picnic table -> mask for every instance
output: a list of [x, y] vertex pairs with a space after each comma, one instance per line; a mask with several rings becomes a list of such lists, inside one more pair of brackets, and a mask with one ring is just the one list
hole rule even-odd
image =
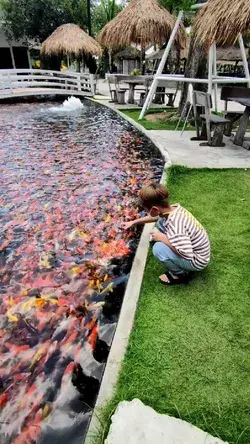
[[143, 87], [140, 92], [144, 92], [147, 96], [148, 91], [153, 79], [153, 76], [141, 76], [143, 75], [135, 76], [129, 75], [115, 74], [114, 77], [118, 86], [118, 90], [120, 88], [120, 84], [127, 84], [129, 88], [129, 92], [128, 103], [133, 104], [135, 103], [135, 97], [134, 99], [135, 92], [135, 88], [139, 85], [143, 86]]
[[245, 106], [245, 110], [239, 124], [239, 127], [234, 138], [234, 144], [239, 145], [237, 146], [242, 146], [247, 149], [250, 149], [250, 141], [247, 142], [245, 139], [245, 135], [247, 130], [248, 125], [250, 116], [250, 98], [241, 98], [233, 97], [228, 100], [233, 101], [242, 105]]
[[129, 90], [128, 103], [133, 104], [134, 104], [134, 100], [135, 90], [136, 86], [141, 85], [144, 87], [144, 91], [147, 96], [148, 92], [148, 91], [153, 79], [153, 77], [149, 76], [128, 76], [127, 78], [123, 80], [123, 82], [129, 85]]

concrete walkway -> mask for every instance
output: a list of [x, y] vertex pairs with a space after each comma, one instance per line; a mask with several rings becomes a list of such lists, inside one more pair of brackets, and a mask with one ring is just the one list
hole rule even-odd
[[250, 168], [250, 152], [241, 147], [235, 146], [230, 139], [225, 137], [226, 146], [222, 148], [212, 147], [201, 147], [199, 142], [189, 140], [191, 137], [197, 135], [192, 131], [186, 131], [181, 138], [180, 133], [172, 131], [156, 130], [147, 132], [153, 142], [158, 146], [159, 142], [166, 150], [173, 164], [181, 164], [189, 167], [228, 168]]
[[[229, 138], [225, 137], [226, 146], [222, 148], [208, 147], [201, 147], [199, 142], [189, 140], [194, 136], [195, 132], [186, 130], [182, 137], [180, 131], [154, 130], [147, 130], [136, 122], [132, 121], [138, 129], [151, 139], [154, 144], [160, 149], [166, 160], [170, 158], [170, 163], [184, 165], [189, 167], [228, 168], [250, 168], [250, 152], [243, 148], [235, 145]], [[104, 105], [119, 112], [125, 109], [135, 108], [139, 110], [138, 105], [119, 105], [117, 106], [110, 102], [109, 91], [107, 82], [103, 81], [99, 81], [98, 90], [101, 95], [95, 98], [99, 103]], [[241, 106], [232, 102], [230, 105], [230, 110], [239, 110]], [[223, 103], [218, 99], [219, 109], [223, 109]]]

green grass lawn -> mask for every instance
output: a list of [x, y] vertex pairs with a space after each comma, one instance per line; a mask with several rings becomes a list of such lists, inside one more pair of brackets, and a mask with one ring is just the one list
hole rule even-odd
[[[139, 122], [145, 129], [150, 130], [175, 130], [177, 124], [176, 120], [175, 122], [167, 121], [169, 120], [164, 121], [160, 120], [153, 122], [149, 121], [144, 118], [143, 119], [139, 121], [139, 117], [141, 110], [132, 109], [130, 110], [119, 110], [137, 122]], [[156, 109], [152, 109], [147, 113], [149, 114], [153, 114], [160, 113], [164, 111], [167, 113], [168, 112], [173, 112], [177, 111], [177, 108], [154, 108]], [[189, 125], [187, 125], [186, 130], [194, 130], [195, 128]], [[179, 130], [181, 130], [183, 126], [183, 122], [179, 125]]]
[[249, 279], [250, 267], [250, 208], [249, 204], [250, 186], [250, 170], [228, 170], [190, 169], [175, 166], [169, 171], [168, 184], [171, 191], [172, 202], [179, 202], [193, 213], [207, 229], [210, 235], [212, 246], [212, 261], [207, 270], [198, 274], [188, 285], [166, 288], [157, 282], [157, 276], [163, 272], [162, 268], [149, 253], [148, 260], [134, 327], [120, 375], [115, 397], [105, 411], [104, 420], [108, 425], [108, 417], [119, 401], [138, 398], [161, 413], [165, 413], [184, 419], [232, 444], [250, 444], [250, 283]]
[[[139, 120], [139, 117], [141, 110], [132, 109], [128, 110], [119, 110], [123, 113], [128, 116], [135, 121], [141, 124], [145, 129], [150, 130], [175, 130], [177, 123], [176, 121], [174, 122], [168, 120], [164, 121], [160, 120], [152, 122], [145, 119]], [[177, 108], [156, 108], [149, 110], [148, 114], [154, 114], [159, 113], [164, 111], [167, 112], [173, 112], [177, 111]], [[186, 131], [195, 131], [195, 126], [188, 123], [185, 128]], [[179, 126], [178, 130], [181, 131], [185, 122], [182, 121]], [[234, 123], [234, 130], [238, 129], [239, 121]], [[218, 115], [224, 114], [221, 112], [214, 113]], [[248, 126], [248, 130], [250, 130], [250, 123]]]

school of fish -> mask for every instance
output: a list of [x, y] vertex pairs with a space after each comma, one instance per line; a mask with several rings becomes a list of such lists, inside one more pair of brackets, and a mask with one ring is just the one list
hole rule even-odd
[[142, 184], [159, 178], [162, 170], [162, 160], [152, 145], [110, 111], [93, 104], [84, 104], [84, 109], [76, 114], [63, 116], [50, 111], [51, 104], [35, 104], [2, 105], [0, 111], [0, 285], [1, 292], [0, 313], [0, 444], [27, 444], [53, 442], [62, 442], [68, 427], [71, 433], [78, 429], [81, 437], [91, 410], [89, 391], [91, 384], [99, 383], [105, 363], [95, 360], [96, 341], [105, 340], [105, 334], [110, 326], [105, 320], [103, 308], [115, 289], [122, 273], [114, 263], [130, 257], [134, 250], [135, 233], [131, 231], [126, 232], [121, 229], [121, 221], [134, 219], [138, 214], [136, 195]]

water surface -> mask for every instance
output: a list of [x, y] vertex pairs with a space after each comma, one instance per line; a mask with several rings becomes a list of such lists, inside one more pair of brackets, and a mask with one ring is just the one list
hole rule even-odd
[[134, 232], [125, 232], [120, 229], [120, 223], [138, 216], [136, 193], [143, 183], [160, 178], [163, 163], [156, 148], [112, 111], [87, 101], [82, 110], [67, 112], [57, 108], [58, 104], [45, 103], [1, 105], [0, 114], [0, 284], [1, 295], [0, 316], [1, 353], [0, 368], [0, 444], [49, 443], [81, 443], [95, 401], [117, 321], [128, 274], [138, 237]]

